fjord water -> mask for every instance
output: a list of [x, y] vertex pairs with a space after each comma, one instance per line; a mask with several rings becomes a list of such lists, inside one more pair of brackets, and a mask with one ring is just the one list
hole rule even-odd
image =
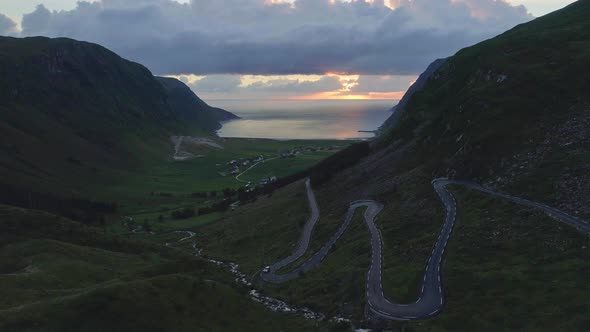
[[396, 104], [396, 101], [338, 100], [306, 101], [293, 100], [277, 101], [278, 100], [266, 101], [218, 100], [210, 103], [216, 106], [223, 108], [243, 118], [225, 123], [218, 133], [222, 137], [261, 138], [284, 139], [353, 139], [374, 137], [372, 133], [358, 132], [376, 130], [391, 115], [390, 108]]

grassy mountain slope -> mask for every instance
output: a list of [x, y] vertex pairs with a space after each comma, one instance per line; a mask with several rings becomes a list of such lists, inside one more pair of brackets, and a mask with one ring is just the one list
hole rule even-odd
[[180, 250], [152, 243], [127, 240], [47, 213], [0, 206], [0, 262], [0, 330], [5, 331], [193, 331], [216, 331], [239, 330], [276, 331], [324, 330], [326, 325], [318, 325], [300, 318], [271, 312], [247, 298], [247, 290], [234, 286], [233, 277], [219, 268]]
[[126, 60], [98, 45], [66, 39], [52, 39], [39, 37], [22, 39], [2, 37], [0, 41], [0, 127], [3, 137], [0, 147], [0, 174], [3, 180], [16, 184], [34, 186], [46, 190], [65, 190], [68, 184], [75, 184], [92, 177], [102, 168], [136, 170], [145, 164], [145, 160], [164, 159], [171, 153], [170, 135], [208, 134], [218, 126], [218, 121], [232, 116], [210, 107], [193, 95], [188, 98], [179, 98], [177, 93], [165, 86], [143, 66]]
[[382, 126], [381, 129], [388, 129], [395, 126], [405, 111], [408, 103], [412, 98], [414, 94], [422, 90], [424, 86], [432, 76], [446, 61], [446, 59], [438, 59], [431, 63], [426, 69], [409, 88], [397, 105], [392, 108], [393, 113], [386, 121]]
[[[443, 221], [441, 205], [430, 184], [434, 177], [445, 176], [473, 180], [512, 194], [548, 204], [590, 221], [590, 109], [588, 72], [590, 67], [590, 0], [576, 2], [562, 10], [519, 26], [497, 37], [461, 51], [446, 61], [407, 103], [405, 111], [394, 127], [390, 127], [374, 145], [374, 152], [354, 166], [333, 176], [330, 182], [315, 188], [321, 212], [318, 228], [312, 237], [312, 248], [319, 248], [339, 225], [349, 202], [358, 199], [375, 199], [387, 205], [376, 221], [382, 232], [384, 245], [384, 285], [386, 295], [397, 302], [413, 302], [417, 297], [424, 267]], [[588, 286], [583, 280], [589, 267], [587, 258], [590, 240], [530, 210], [489, 199], [459, 188], [452, 188], [460, 196], [457, 226], [447, 253], [444, 275], [449, 306], [438, 318], [427, 322], [406, 324], [407, 330], [431, 331], [514, 330], [588, 330], [590, 306], [587, 300]], [[316, 301], [292, 294], [328, 294], [342, 280], [364, 280], [366, 272], [355, 268], [368, 254], [360, 248], [368, 242], [368, 236], [339, 241], [333, 258], [327, 258], [326, 265], [304, 276], [313, 279], [290, 293], [269, 284], [266, 290], [292, 300], [304, 302], [329, 313], [343, 312], [351, 302], [361, 308], [363, 299], [352, 290]], [[296, 238], [267, 245], [260, 239], [278, 239], [293, 220], [306, 221], [308, 211], [302, 209], [286, 218], [270, 207], [264, 220], [229, 216], [224, 222], [224, 230], [250, 227], [261, 231], [250, 237], [219, 230], [215, 224], [204, 228], [201, 238], [224, 236], [224, 246], [212, 241], [208, 245], [210, 252], [240, 259], [249, 255], [266, 258], [260, 265], [270, 263], [277, 252], [289, 251]], [[244, 213], [266, 213], [261, 203], [248, 207]], [[328, 263], [331, 259], [340, 260], [340, 268]], [[233, 251], [233, 240], [239, 245], [239, 253]], [[279, 201], [278, 205], [289, 206], [289, 202]], [[272, 219], [273, 227], [263, 227]]]
[[497, 37], [461, 51], [444, 64], [431, 78], [422, 91], [416, 93], [407, 106], [408, 110], [397, 125], [384, 137], [391, 142], [413, 140], [418, 149], [436, 154], [436, 158], [428, 159], [443, 161], [438, 167], [442, 169], [448, 166], [463, 176], [488, 176], [502, 159], [524, 148], [528, 141], [540, 141], [547, 132], [547, 125], [563, 123], [574, 115], [586, 111], [590, 102], [587, 93], [590, 83], [584, 74], [590, 67], [590, 23], [587, 19], [590, 8], [589, 1], [579, 1], [569, 7], [515, 28]]

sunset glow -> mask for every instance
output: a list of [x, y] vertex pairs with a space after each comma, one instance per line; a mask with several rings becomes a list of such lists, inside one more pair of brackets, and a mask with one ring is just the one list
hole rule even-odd
[[[359, 93], [352, 90], [359, 85], [360, 75], [350, 75], [329, 73], [325, 76], [337, 78], [341, 84], [341, 89], [334, 91], [321, 92], [312, 94], [289, 98], [296, 100], [398, 100], [402, 98], [406, 90], [401, 91], [379, 92], [373, 92]], [[414, 80], [408, 87], [416, 81]]]
[[322, 79], [323, 75], [241, 75], [241, 86], [244, 87], [252, 85], [258, 83], [267, 83], [271, 81], [282, 80], [288, 81], [307, 82], [316, 82]]
[[344, 75], [332, 73], [329, 73], [325, 76], [332, 77], [336, 77], [342, 85], [342, 89], [338, 91], [343, 92], [347, 92], [351, 91], [354, 87], [358, 86], [358, 81], [360, 77], [360, 75]]
[[[415, 82], [415, 76], [395, 76], [387, 75], [379, 76], [351, 75], [343, 73], [327, 73], [323, 75], [210, 75], [206, 76], [189, 74], [175, 75], [166, 75], [180, 80], [186, 83], [198, 94], [209, 100], [223, 99], [278, 100], [398, 100], [402, 98], [407, 88]], [[217, 83], [213, 85], [213, 91], [210, 84], [205, 82], [215, 80], [234, 82], [234, 86], [224, 86]], [[367, 79], [373, 82], [379, 82], [378, 86], [362, 86]], [[307, 85], [308, 89], [300, 89]]]
[[371, 92], [364, 94], [347, 94], [340, 91], [332, 91], [326, 92], [288, 98], [294, 100], [399, 100], [404, 96], [405, 91], [386, 92]]

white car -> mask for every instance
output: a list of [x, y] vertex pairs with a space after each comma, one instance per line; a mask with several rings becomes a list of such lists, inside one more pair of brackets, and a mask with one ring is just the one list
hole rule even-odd
[[270, 271], [270, 266], [266, 266], [265, 268], [264, 266], [263, 273], [269, 273]]

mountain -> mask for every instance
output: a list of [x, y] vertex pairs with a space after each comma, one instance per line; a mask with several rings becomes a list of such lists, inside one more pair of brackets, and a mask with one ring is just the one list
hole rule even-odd
[[437, 59], [427, 67], [427, 68], [410, 87], [396, 106], [395, 105], [392, 109], [393, 114], [386, 121], [382, 126], [382, 128], [394, 128], [397, 122], [404, 112], [408, 103], [415, 93], [423, 89], [424, 85], [427, 83], [430, 78], [448, 59]]
[[[184, 163], [174, 162], [171, 136], [193, 136], [194, 141], [208, 142], [198, 148], [203, 155], [212, 149], [223, 150], [214, 133], [220, 122], [236, 118], [233, 114], [207, 105], [180, 81], [153, 76], [145, 67], [126, 60], [98, 45], [66, 39], [32, 38], [0, 38], [0, 331], [196, 331], [331, 331], [333, 323], [313, 321], [283, 312], [271, 311], [251, 295], [249, 287], [236, 283], [235, 276], [224, 268], [199, 255], [196, 241], [187, 241], [201, 220], [176, 220], [171, 217], [178, 208], [202, 208], [216, 203], [217, 191], [204, 193], [193, 175], [208, 167], [219, 170], [214, 164], [234, 157], [234, 153], [249, 155], [238, 148], [212, 160], [197, 159]], [[139, 211], [138, 225], [127, 215]]]
[[202, 100], [185, 84], [177, 79], [166, 77], [157, 77], [158, 81], [164, 86], [168, 97], [168, 101], [178, 118], [185, 122], [194, 123], [198, 123], [200, 127], [210, 131], [213, 131], [221, 128], [220, 122], [238, 119], [236, 115], [221, 109], [212, 107], [207, 104]]
[[[585, 74], [590, 67], [588, 48], [590, 23], [586, 20], [590, 5], [589, 1], [579, 1], [564, 9], [515, 28], [497, 37], [461, 51], [452, 57], [435, 72], [420, 91], [412, 95], [395, 127], [385, 127], [390, 131], [381, 139], [390, 142], [412, 142], [418, 152], [427, 154], [426, 158], [441, 163], [437, 166], [439, 174], [455, 173], [463, 177], [485, 177], [505, 171], [506, 165], [513, 156], [535, 148], [547, 140], [556, 144], [558, 136], [548, 136], [561, 131], [558, 125], [565, 126], [576, 117], [578, 123], [586, 115], [590, 99], [587, 93], [590, 84]], [[577, 141], [574, 136], [567, 138], [560, 134], [559, 139]]]
[[230, 113], [208, 106], [179, 81], [155, 77], [143, 66], [126, 60], [99, 45], [62, 38], [54, 39], [39, 37], [21, 39], [0, 37], [0, 126], [3, 136], [0, 146], [0, 174], [3, 182], [32, 186], [46, 190], [62, 190], [69, 184], [83, 183], [85, 179], [93, 178], [100, 169], [134, 170], [143, 167], [147, 160], [167, 159], [174, 151], [169, 137], [176, 135], [192, 135], [211, 136], [219, 126], [219, 122], [236, 117]]
[[[448, 186], [455, 199], [444, 207], [432, 185], [433, 179], [444, 177], [478, 183], [493, 191], [504, 193], [549, 206], [586, 221], [590, 220], [590, 81], [590, 1], [582, 0], [563, 9], [514, 28], [496, 37], [460, 51], [427, 76], [421, 90], [408, 92], [402, 112], [384, 126], [382, 135], [371, 143], [371, 154], [359, 154], [355, 164], [338, 169], [326, 164], [331, 174], [328, 181], [312, 185], [321, 214], [304, 259], [321, 249], [330, 253], [318, 267], [287, 283], [264, 287], [266, 292], [292, 302], [304, 304], [330, 315], [342, 315], [361, 323], [365, 318], [367, 282], [371, 251], [370, 238], [360, 212], [333, 248], [322, 248], [341, 226], [352, 201], [372, 199], [384, 205], [375, 222], [382, 236], [382, 280], [384, 296], [395, 303], [410, 304], [420, 298], [426, 265], [433, 257], [433, 248], [443, 237], [439, 237], [449, 206], [456, 206], [456, 219], [441, 266], [444, 297], [442, 311], [430, 320], [404, 323], [384, 322], [375, 329], [417, 331], [490, 331], [509, 330], [550, 331], [559, 330], [584, 331], [590, 329], [587, 274], [590, 269], [590, 238], [535, 209], [456, 185]], [[304, 184], [298, 181], [265, 199], [226, 216], [224, 222], [205, 226], [198, 235], [206, 253], [237, 262], [253, 273], [288, 256], [295, 248], [309, 214]], [[286, 274], [301, 263], [303, 259], [278, 271]]]

